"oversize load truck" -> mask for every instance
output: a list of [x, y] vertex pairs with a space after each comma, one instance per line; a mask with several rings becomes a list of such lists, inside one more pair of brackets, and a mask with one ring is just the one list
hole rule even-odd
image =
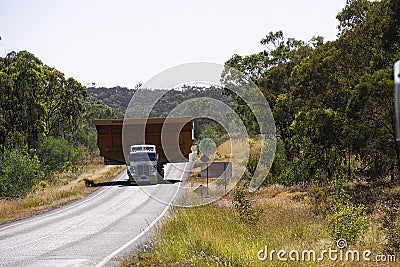
[[94, 123], [97, 129], [98, 137], [97, 143], [100, 150], [100, 156], [104, 156], [104, 163], [111, 165], [121, 165], [123, 164], [130, 165], [129, 155], [131, 151], [131, 146], [136, 145], [154, 145], [157, 158], [157, 171], [162, 174], [162, 169], [163, 165], [169, 162], [184, 162], [188, 161], [189, 156], [193, 142], [193, 119], [184, 117], [182, 118], [159, 118], [114, 120], [95, 120]]
[[146, 183], [157, 184], [157, 164], [158, 156], [156, 153], [156, 145], [150, 145], [146, 144], [144, 145], [132, 145], [130, 148], [129, 161], [129, 165], [127, 168], [127, 173], [129, 178], [129, 182], [133, 181], [136, 183]]

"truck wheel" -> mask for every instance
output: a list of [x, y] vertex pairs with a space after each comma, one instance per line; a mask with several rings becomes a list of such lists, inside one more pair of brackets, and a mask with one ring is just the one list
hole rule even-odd
[[127, 170], [128, 179], [128, 183], [131, 184], [132, 180], [132, 176], [129, 170]]
[[164, 170], [162, 167], [159, 172], [160, 175], [163, 179], [164, 177]]

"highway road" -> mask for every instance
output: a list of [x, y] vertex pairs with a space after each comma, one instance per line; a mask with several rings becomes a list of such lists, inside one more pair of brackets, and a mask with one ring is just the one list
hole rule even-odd
[[106, 183], [87, 198], [41, 215], [7, 224], [0, 225], [0, 266], [38, 266], [42, 267], [51, 266], [114, 266], [118, 257], [132, 251], [137, 243], [150, 234], [153, 226], [168, 212], [171, 202], [177, 195], [179, 188], [178, 184], [163, 183], [163, 184], [144, 186], [145, 190], [138, 186], [129, 185], [125, 182], [128, 178], [125, 171], [115, 178], [112, 182]]

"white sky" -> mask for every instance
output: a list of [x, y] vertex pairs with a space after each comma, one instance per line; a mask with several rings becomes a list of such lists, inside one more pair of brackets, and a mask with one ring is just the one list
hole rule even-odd
[[246, 55], [263, 51], [264, 47], [258, 42], [271, 31], [283, 30], [285, 36], [305, 40], [319, 35], [328, 40], [335, 40], [337, 32], [336, 14], [345, 6], [346, 0], [249, 0], [245, 1], [211, 0], [192, 1], [184, 0], [112, 0], [107, 1], [101, 0], [0, 0], [0, 55], [4, 56], [11, 51], [27, 50], [33, 53], [46, 64], [64, 72], [67, 77], [73, 77], [83, 84], [95, 82], [98, 86], [111, 87], [117, 85], [133, 88], [139, 82], [144, 83], [154, 75], [170, 67], [185, 63], [196, 62], [209, 62], [222, 64], [234, 54]]

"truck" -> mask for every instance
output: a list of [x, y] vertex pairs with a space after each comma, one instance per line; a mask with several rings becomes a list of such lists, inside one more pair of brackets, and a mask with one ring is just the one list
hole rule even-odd
[[158, 156], [156, 153], [156, 145], [143, 144], [145, 145], [133, 145], [130, 147], [129, 164], [127, 168], [128, 180], [130, 183], [133, 182], [139, 184], [147, 183], [150, 184], [156, 184], [158, 179], [157, 178], [157, 164]]
[[[142, 150], [142, 152], [151, 147], [155, 149], [156, 161], [148, 160], [156, 164], [156, 168], [159, 174], [163, 175], [163, 166], [167, 163], [188, 162], [189, 156], [193, 144], [194, 128], [194, 123], [192, 118], [184, 117], [178, 118], [140, 118], [97, 120], [93, 121], [97, 131], [97, 144], [101, 155], [104, 159], [104, 164], [111, 165], [126, 165], [129, 177], [131, 161], [131, 153], [139, 153], [139, 146]], [[146, 151], [152, 155], [154, 151]], [[134, 180], [133, 175], [130, 179]]]

